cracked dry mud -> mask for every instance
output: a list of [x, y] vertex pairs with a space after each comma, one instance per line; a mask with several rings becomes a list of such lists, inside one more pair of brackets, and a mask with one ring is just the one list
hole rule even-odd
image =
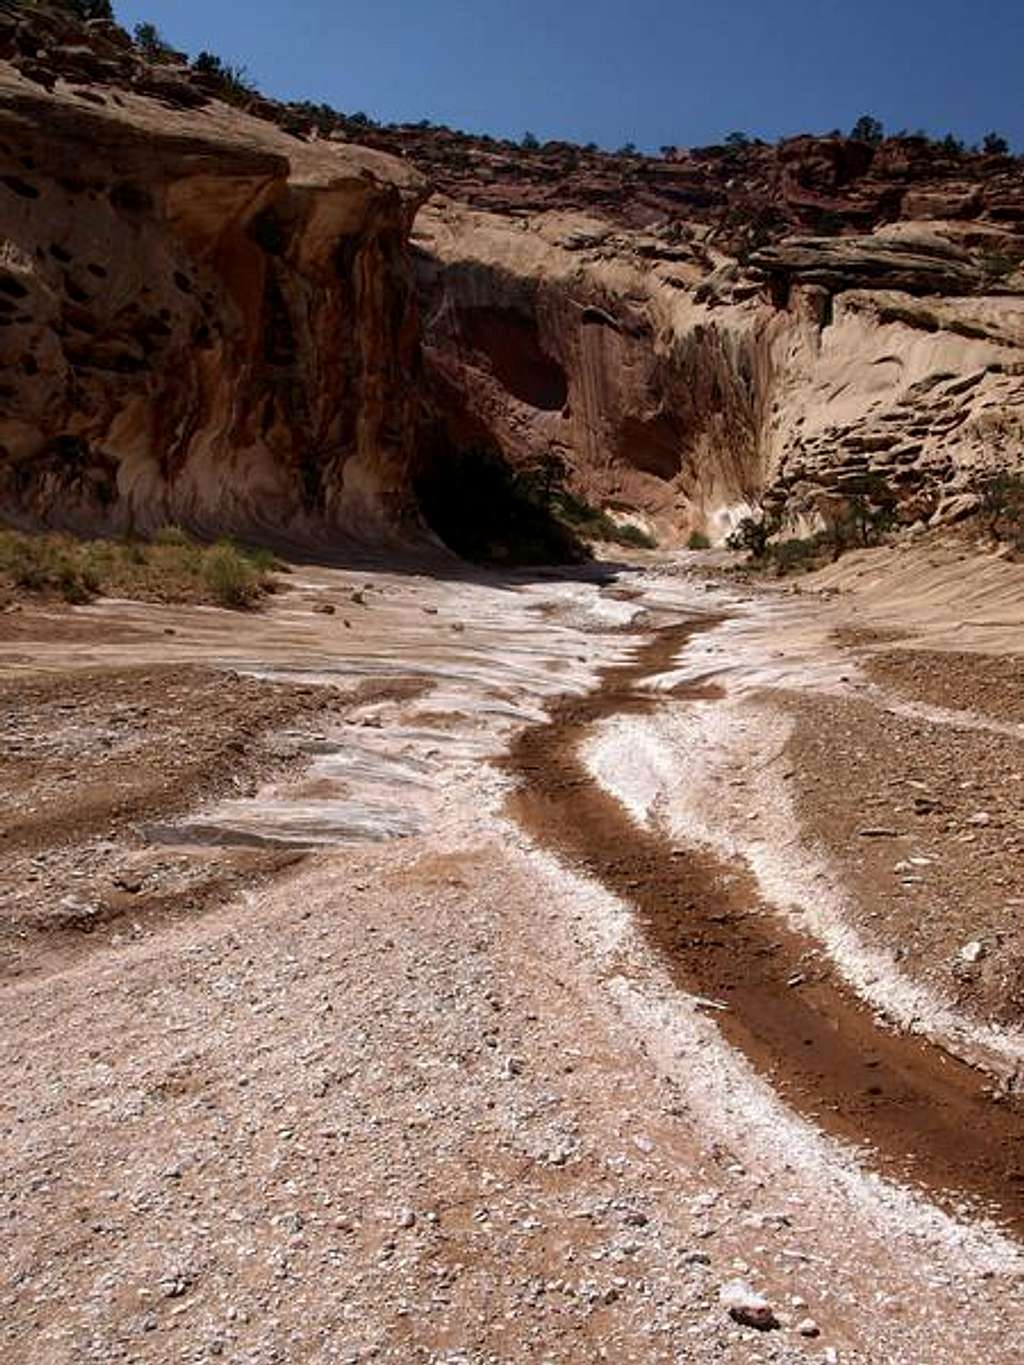
[[[1015, 896], [1024, 746], [1013, 708], [1024, 625], [1001, 618], [998, 649], [934, 604], [899, 631], [854, 593], [828, 601], [704, 583], [694, 557], [565, 577], [455, 577], [307, 568], [259, 615], [105, 602], [68, 612], [24, 612], [0, 641], [4, 712], [3, 1027], [1, 1359], [16, 1361], [613, 1361], [1012, 1362], [1024, 1351], [1021, 1162]], [[738, 1278], [769, 1300], [779, 1326], [762, 1333], [731, 1318], [718, 1291]], [[984, 945], [974, 964], [959, 957], [966, 935]], [[942, 808], [921, 814], [917, 781]]]

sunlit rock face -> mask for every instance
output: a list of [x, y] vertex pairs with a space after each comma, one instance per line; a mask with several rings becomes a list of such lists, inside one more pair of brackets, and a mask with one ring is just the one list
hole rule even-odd
[[770, 382], [772, 315], [767, 309], [754, 316], [729, 308], [716, 314], [696, 295], [709, 270], [699, 244], [669, 240], [568, 213], [513, 220], [445, 203], [432, 203], [419, 214], [414, 235], [421, 289], [426, 361], [453, 440], [497, 443], [514, 462], [531, 462], [554, 452], [568, 465], [576, 489], [591, 501], [643, 509], [664, 529], [682, 525], [702, 508], [756, 488]]
[[424, 534], [415, 491], [429, 485], [431, 461], [480, 448], [526, 468], [556, 459], [575, 494], [617, 515], [636, 516], [669, 545], [698, 530], [720, 540], [738, 517], [761, 501], [797, 534], [844, 516], [852, 498], [883, 485], [903, 524], [938, 521], [969, 511], [973, 471], [1014, 465], [1024, 447], [1024, 169], [1011, 156], [962, 154], [910, 137], [872, 145], [837, 137], [671, 152], [660, 160], [548, 144], [533, 151], [431, 128], [313, 127], [301, 108], [225, 90], [175, 57], [151, 65], [118, 28], [35, 7], [0, 12], [0, 509], [9, 519], [103, 531], [150, 530], [170, 520], [204, 531], [327, 543], [339, 537], [399, 543]]
[[738, 260], [717, 246], [712, 231], [695, 224], [632, 229], [569, 211], [510, 217], [435, 199], [419, 214], [414, 233], [428, 372], [452, 442], [498, 445], [512, 462], [529, 464], [553, 452], [564, 461], [579, 492], [603, 504], [641, 510], [663, 539], [674, 541], [697, 529], [721, 539], [737, 516], [762, 497], [795, 532], [811, 529], [842, 515], [851, 495], [881, 480], [897, 502], [897, 518], [907, 524], [943, 516], [978, 469], [1017, 460], [1024, 441], [1024, 298], [1018, 265], [1024, 243], [1003, 226], [936, 221], [892, 224], [862, 236], [782, 239]]
[[0, 353], [4, 371], [0, 417], [0, 496], [7, 515], [94, 530], [149, 529], [172, 520], [203, 530], [329, 537], [339, 530], [371, 537], [415, 519], [408, 479], [422, 400], [417, 315], [406, 236], [425, 187], [418, 174], [391, 156], [329, 142], [309, 145], [220, 102], [185, 108], [123, 87], [43, 85], [7, 65], [0, 68]]

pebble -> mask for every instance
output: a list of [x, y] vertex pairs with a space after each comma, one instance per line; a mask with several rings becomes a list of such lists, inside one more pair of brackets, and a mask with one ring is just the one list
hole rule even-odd
[[817, 1324], [812, 1318], [809, 1317], [802, 1320], [797, 1324], [796, 1331], [802, 1336], [808, 1338], [815, 1338], [820, 1335], [820, 1330]]
[[736, 1323], [763, 1331], [772, 1330], [780, 1325], [770, 1303], [743, 1280], [734, 1280], [726, 1283], [719, 1289], [719, 1301]]

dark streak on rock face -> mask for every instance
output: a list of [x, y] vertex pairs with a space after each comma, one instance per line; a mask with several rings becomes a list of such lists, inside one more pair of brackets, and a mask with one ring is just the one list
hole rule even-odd
[[[157, 100], [132, 92], [140, 59], [106, 32], [89, 28], [74, 51], [111, 65], [97, 76], [125, 90], [118, 102], [96, 107], [32, 78], [0, 60], [0, 291], [5, 305], [0, 332], [0, 365], [17, 379], [0, 404], [0, 507], [10, 517], [92, 531], [148, 530], [172, 520], [212, 534], [228, 531], [256, 538], [330, 539], [340, 532], [368, 537], [416, 518], [408, 483], [421, 409], [418, 324], [406, 238], [425, 187], [414, 171], [379, 153], [324, 144], [317, 148], [291, 140], [271, 125], [208, 99], [171, 113]], [[57, 29], [75, 22], [43, 9], [17, 21]], [[0, 56], [9, 55], [11, 16], [0, 14]], [[52, 47], [53, 62], [71, 61], [59, 43]], [[73, 445], [75, 459], [55, 458]]]

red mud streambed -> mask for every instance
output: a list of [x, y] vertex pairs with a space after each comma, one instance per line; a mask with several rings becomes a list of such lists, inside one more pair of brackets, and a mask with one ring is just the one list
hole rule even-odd
[[[857, 1146], [880, 1172], [924, 1189], [939, 1204], [951, 1210], [965, 1198], [1019, 1235], [1024, 1234], [1024, 1109], [1018, 1096], [994, 1098], [992, 1080], [921, 1038], [888, 1031], [817, 956], [808, 967], [809, 942], [793, 932], [761, 900], [750, 877], [698, 850], [675, 848], [669, 840], [635, 822], [624, 807], [593, 780], [579, 753], [593, 725], [610, 716], [664, 706], [664, 699], [640, 688], [642, 681], [667, 669], [687, 639], [710, 624], [709, 620], [659, 630], [639, 647], [632, 662], [604, 670], [598, 688], [586, 697], [568, 697], [554, 707], [550, 721], [521, 732], [504, 763], [520, 782], [510, 801], [512, 814], [537, 842], [591, 876], [634, 909], [640, 924], [681, 988], [727, 1006], [714, 1016], [721, 1029], [797, 1111], [840, 1139]], [[709, 698], [707, 688], [672, 693], [673, 697]]]

